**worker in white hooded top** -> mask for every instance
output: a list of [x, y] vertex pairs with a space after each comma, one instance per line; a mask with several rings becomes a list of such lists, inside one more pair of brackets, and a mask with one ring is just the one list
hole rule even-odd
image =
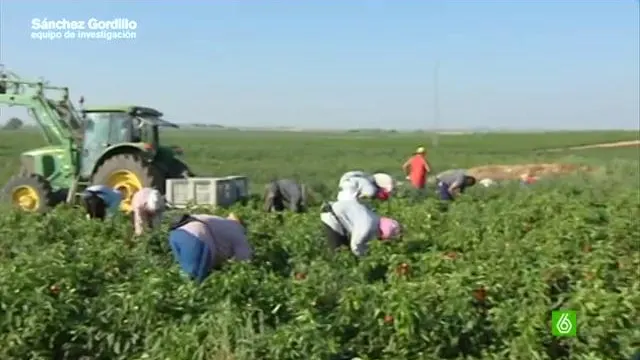
[[122, 197], [120, 192], [104, 185], [93, 185], [86, 188], [82, 195], [84, 206], [87, 213], [87, 218], [103, 220], [107, 217], [115, 215], [118, 211], [122, 200]]
[[158, 189], [151, 188], [143, 188], [134, 194], [132, 200], [134, 235], [141, 235], [146, 227], [153, 229], [159, 227], [166, 207], [165, 199]]
[[365, 255], [368, 248], [368, 242], [374, 239], [388, 240], [399, 236], [401, 229], [400, 224], [394, 219], [379, 216], [372, 210], [360, 202], [356, 199], [347, 199], [324, 205], [320, 216], [330, 248], [334, 250], [341, 246], [347, 246], [351, 249], [352, 253], [359, 257]]
[[389, 199], [394, 188], [394, 181], [388, 174], [378, 173], [372, 175], [362, 171], [351, 171], [344, 174], [339, 181], [339, 192], [336, 200], [361, 199], [371, 199], [373, 198], [384, 201]]

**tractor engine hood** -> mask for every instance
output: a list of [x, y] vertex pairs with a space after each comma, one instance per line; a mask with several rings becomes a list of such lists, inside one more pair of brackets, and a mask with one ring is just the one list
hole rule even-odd
[[182, 147], [175, 145], [170, 145], [169, 148], [173, 153], [175, 155], [179, 156], [184, 154], [184, 151]]
[[33, 157], [48, 155], [56, 155], [65, 154], [65, 151], [63, 147], [53, 145], [55, 146], [47, 146], [34, 149], [27, 151], [22, 153], [22, 156], [35, 156]]
[[157, 148], [157, 155], [162, 158], [178, 157], [184, 154], [184, 150], [180, 147], [176, 145], [164, 145]]

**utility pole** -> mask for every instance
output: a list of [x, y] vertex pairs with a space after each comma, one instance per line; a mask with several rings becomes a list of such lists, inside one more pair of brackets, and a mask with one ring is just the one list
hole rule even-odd
[[440, 63], [439, 58], [434, 65], [433, 76], [433, 118], [432, 141], [432, 147], [438, 147], [438, 136], [440, 117], [440, 109], [439, 86], [439, 73]]

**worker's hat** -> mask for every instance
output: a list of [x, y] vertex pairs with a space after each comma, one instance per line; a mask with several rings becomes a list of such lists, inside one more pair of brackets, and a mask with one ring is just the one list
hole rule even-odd
[[415, 152], [417, 154], [422, 154], [426, 153], [426, 149], [423, 147], [421, 146], [417, 148]]
[[245, 234], [246, 234], [248, 225], [238, 216], [234, 213], [230, 213], [227, 217], [227, 219], [233, 221], [237, 223], [242, 227]]
[[228, 220], [231, 220], [241, 223], [241, 221], [239, 217], [234, 213], [230, 213], [227, 217]]
[[395, 181], [394, 180], [389, 174], [383, 173], [377, 173], [373, 175], [374, 180], [377, 186], [383, 189], [389, 193], [393, 191], [395, 185]]

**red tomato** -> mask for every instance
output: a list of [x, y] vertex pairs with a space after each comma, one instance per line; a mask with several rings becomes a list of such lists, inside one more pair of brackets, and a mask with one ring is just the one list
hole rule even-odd
[[482, 302], [486, 300], [487, 294], [487, 292], [484, 286], [481, 286], [481, 287], [474, 290], [472, 294], [475, 300]]
[[445, 253], [444, 258], [450, 260], [455, 260], [458, 256], [459, 255], [455, 252], [452, 251], [450, 252]]
[[296, 273], [295, 275], [295, 279], [298, 280], [305, 280], [306, 278], [306, 274], [304, 273]]
[[399, 275], [406, 275], [409, 273], [410, 269], [409, 265], [405, 263], [401, 263], [396, 269], [396, 273]]
[[60, 287], [59, 286], [54, 284], [55, 285], [51, 285], [49, 289], [51, 294], [56, 296], [59, 295], [60, 291]]

